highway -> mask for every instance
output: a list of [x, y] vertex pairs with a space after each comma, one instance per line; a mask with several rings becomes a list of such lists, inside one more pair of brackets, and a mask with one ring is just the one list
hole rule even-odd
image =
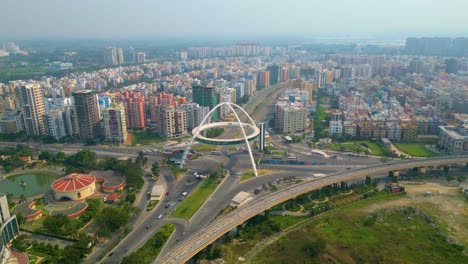
[[244, 206], [233, 211], [225, 216], [221, 217], [179, 243], [170, 251], [166, 255], [159, 258], [158, 263], [176, 264], [185, 263], [198, 252], [232, 229], [254, 216], [275, 205], [295, 197], [299, 195], [331, 184], [363, 178], [363, 177], [393, 171], [421, 167], [447, 165], [458, 163], [468, 163], [468, 155], [463, 156], [453, 156], [438, 158], [415, 160], [392, 162], [380, 165], [371, 166], [361, 169], [356, 169], [343, 172], [339, 172], [326, 177], [304, 182], [281, 190], [250, 202]]

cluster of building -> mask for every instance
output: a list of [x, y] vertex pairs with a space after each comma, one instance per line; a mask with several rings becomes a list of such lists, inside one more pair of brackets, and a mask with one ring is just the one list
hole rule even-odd
[[[106, 65], [110, 65], [114, 66], [118, 65], [122, 65], [125, 63], [124, 58], [124, 53], [122, 48], [116, 47], [106, 47], [104, 50], [104, 62]], [[132, 54], [133, 63], [138, 63], [138, 64], [147, 62], [146, 61], [146, 53], [142, 52], [136, 52], [132, 47], [131, 50], [131, 56]]]
[[187, 52], [181, 52], [180, 55], [182, 59], [193, 58], [204, 58], [227, 57], [244, 57], [264, 55], [265, 56], [270, 56], [271, 52], [271, 47], [262, 47], [257, 43], [238, 43], [234, 46], [228, 47], [195, 47], [189, 48]]
[[[346, 82], [332, 81], [326, 88], [326, 92], [335, 99], [335, 106], [330, 112], [329, 132], [330, 137], [365, 138], [387, 138], [393, 141], [415, 142], [417, 135], [439, 135], [438, 149], [449, 154], [468, 152], [466, 116], [458, 113], [468, 113], [468, 80], [462, 75], [447, 74], [439, 64], [437, 71], [393, 76], [379, 76], [371, 78], [363, 77], [351, 79], [346, 78]], [[410, 58], [398, 58], [406, 63], [406, 69], [410, 71], [414, 60]], [[419, 60], [429, 63], [441, 64], [442, 61], [432, 58], [420, 58]]]
[[2, 48], [0, 50], [0, 57], [6, 57], [10, 55], [10, 54], [15, 55], [19, 54], [20, 55], [28, 55], [28, 52], [21, 50], [19, 46], [13, 42], [5, 42], [2, 44]]
[[309, 115], [312, 103], [313, 83], [300, 79], [298, 79], [289, 81], [288, 86], [290, 87], [283, 94], [279, 96], [275, 105], [274, 120], [274, 127], [279, 131], [284, 134], [304, 132], [310, 128]]
[[435, 56], [458, 56], [460, 57], [464, 56], [468, 56], [468, 38], [458, 37], [459, 38], [439, 37], [428, 37], [418, 38], [412, 37], [406, 39], [406, 51], [410, 54], [416, 55]]
[[[329, 135], [335, 136], [388, 138], [397, 141], [412, 141], [419, 134], [440, 134], [440, 125], [451, 124], [445, 117], [447, 112], [468, 113], [467, 81], [463, 74], [468, 71], [468, 59], [456, 58], [348, 54], [316, 54], [297, 48], [291, 49], [262, 47], [255, 43], [241, 43], [232, 47], [214, 48], [193, 48], [178, 53], [183, 60], [161, 63], [146, 63], [123, 67], [123, 52], [121, 48], [110, 47], [105, 49], [104, 57], [108, 64], [121, 66], [92, 72], [76, 73], [57, 79], [46, 77], [36, 81], [13, 81], [7, 84], [0, 84], [0, 133], [15, 133], [24, 129], [29, 136], [50, 135], [57, 139], [77, 135], [83, 139], [104, 137], [111, 142], [125, 142], [128, 130], [139, 130], [150, 127], [166, 138], [174, 138], [182, 136], [198, 125], [214, 106], [222, 102], [242, 103], [258, 90], [281, 82], [288, 82], [288, 91], [279, 97], [275, 107], [274, 120], [275, 128], [285, 134], [303, 132], [310, 128], [308, 114], [314, 110], [313, 91], [318, 90], [338, 99], [330, 117]], [[212, 120], [229, 119], [231, 109], [226, 105], [213, 113]], [[146, 61], [144, 54], [132, 52], [139, 61]], [[190, 60], [186, 57], [199, 58]]]

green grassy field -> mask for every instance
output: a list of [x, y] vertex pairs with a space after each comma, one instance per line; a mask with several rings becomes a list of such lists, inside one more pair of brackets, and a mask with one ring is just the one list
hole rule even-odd
[[434, 153], [426, 149], [425, 146], [427, 144], [419, 143], [394, 143], [395, 147], [399, 150], [409, 155], [411, 155], [417, 157], [431, 157], [440, 156], [436, 153]]
[[216, 151], [218, 148], [218, 146], [214, 145], [203, 144], [200, 144], [193, 146], [191, 149], [195, 151], [203, 151], [201, 152]]
[[371, 213], [364, 212], [357, 207], [351, 207], [326, 214], [316, 219], [299, 229], [292, 231], [277, 241], [271, 244], [246, 263], [322, 263], [325, 259], [329, 263], [421, 263], [421, 259], [426, 263], [467, 263], [468, 257], [461, 252], [461, 248], [447, 242], [446, 238], [435, 228], [431, 224], [423, 214], [409, 207], [404, 208], [386, 209]]
[[203, 181], [194, 192], [184, 199], [174, 212], [171, 213], [169, 217], [176, 218], [181, 218], [187, 220], [189, 220], [199, 209], [213, 192], [219, 184], [218, 179], [213, 179], [209, 177]]
[[139, 145], [149, 145], [153, 143], [157, 143], [165, 141], [165, 139], [148, 130], [143, 131], [130, 133], [132, 134], [132, 146]]
[[416, 140], [417, 143], [422, 143], [430, 145], [434, 145], [437, 144], [438, 140], [438, 138], [436, 137], [417, 137]]

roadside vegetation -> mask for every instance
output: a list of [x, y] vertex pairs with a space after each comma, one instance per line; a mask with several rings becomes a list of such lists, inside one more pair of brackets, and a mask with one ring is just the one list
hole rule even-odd
[[[255, 176], [253, 169], [247, 169], [241, 177], [240, 180], [240, 182], [256, 177]], [[260, 176], [273, 173], [277, 171], [276, 170], [266, 169], [257, 169], [258, 176]]]
[[129, 255], [123, 258], [121, 264], [132, 264], [136, 263], [141, 264], [148, 264], [154, 262], [154, 261], [163, 247], [164, 245], [175, 229], [173, 225], [169, 224], [165, 224], [165, 225], [158, 229], [157, 233], [151, 238], [141, 247], [137, 250]]
[[169, 217], [176, 218], [180, 218], [188, 220], [197, 212], [204, 203], [214, 191], [224, 176], [218, 171], [215, 171], [208, 176], [191, 194], [182, 201], [175, 211], [171, 213]]

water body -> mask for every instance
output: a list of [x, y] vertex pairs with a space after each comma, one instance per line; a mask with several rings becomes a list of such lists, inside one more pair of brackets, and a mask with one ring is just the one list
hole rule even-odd
[[49, 175], [45, 174], [28, 173], [26, 174], [22, 174], [10, 176], [0, 181], [0, 193], [8, 194], [12, 193], [14, 198], [19, 198], [23, 195], [25, 197], [29, 197], [39, 195], [51, 190], [51, 185], [58, 176]]

